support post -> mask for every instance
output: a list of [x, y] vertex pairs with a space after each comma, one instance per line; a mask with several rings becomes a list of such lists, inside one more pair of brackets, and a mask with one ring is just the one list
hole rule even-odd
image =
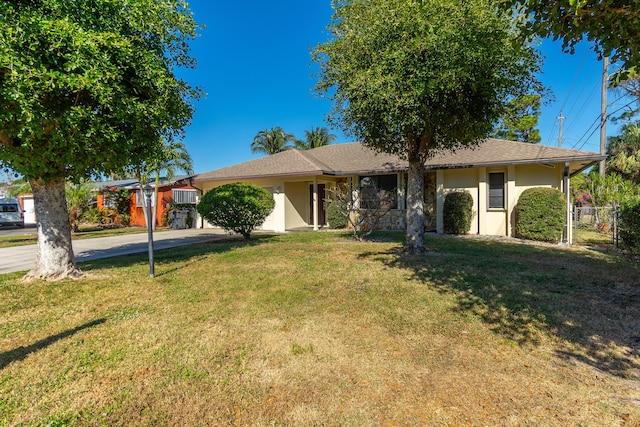
[[154, 253], [153, 240], [152, 207], [152, 197], [154, 193], [153, 189], [148, 183], [143, 189], [147, 204], [147, 218], [148, 240], [149, 267], [150, 275], [151, 279], [155, 277], [154, 268]]
[[316, 231], [319, 229], [318, 224], [319, 209], [318, 202], [318, 187], [317, 178], [314, 177], [313, 186], [313, 230]]

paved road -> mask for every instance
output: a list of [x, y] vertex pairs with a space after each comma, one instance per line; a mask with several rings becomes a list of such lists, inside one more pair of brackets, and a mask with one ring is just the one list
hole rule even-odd
[[[73, 241], [73, 248], [77, 262], [120, 256], [148, 251], [147, 233], [141, 233], [99, 238], [95, 238]], [[224, 231], [216, 229], [189, 229], [185, 230], [171, 230], [154, 233], [154, 250], [158, 250], [196, 243], [221, 239], [229, 236]], [[25, 271], [31, 269], [35, 263], [36, 245], [27, 245], [7, 248], [0, 248], [0, 274], [18, 271]]]

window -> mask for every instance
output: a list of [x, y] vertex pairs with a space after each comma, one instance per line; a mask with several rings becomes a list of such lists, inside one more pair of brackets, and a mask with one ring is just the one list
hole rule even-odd
[[378, 207], [377, 204], [380, 202], [383, 208], [397, 209], [397, 193], [398, 179], [396, 174], [390, 175], [380, 175], [361, 177], [360, 182], [360, 188], [362, 196], [362, 207], [366, 209], [374, 209]]
[[505, 172], [495, 172], [493, 173], [489, 173], [489, 202], [488, 209], [505, 209], [505, 188], [504, 184], [505, 180]]
[[[143, 193], [140, 190], [136, 190], [136, 207], [143, 207], [143, 198], [145, 197]], [[156, 204], [155, 197], [152, 196], [151, 199], [151, 205], [153, 208]]]
[[4, 204], [0, 205], [0, 212], [9, 212], [13, 213], [18, 212], [18, 205], [16, 204]]
[[172, 191], [172, 198], [174, 203], [179, 204], [196, 204], [196, 190], [174, 189]]
[[112, 199], [112, 194], [109, 192], [104, 192], [103, 195], [103, 207], [106, 208], [116, 208], [116, 201]]

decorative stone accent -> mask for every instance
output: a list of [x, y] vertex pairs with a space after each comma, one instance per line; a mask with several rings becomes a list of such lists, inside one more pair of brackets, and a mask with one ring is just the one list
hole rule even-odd
[[406, 210], [390, 210], [380, 220], [379, 227], [377, 227], [381, 230], [392, 231], [402, 231], [406, 230]]

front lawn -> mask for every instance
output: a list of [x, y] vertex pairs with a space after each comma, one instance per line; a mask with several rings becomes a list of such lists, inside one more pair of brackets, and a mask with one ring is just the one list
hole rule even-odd
[[581, 250], [463, 238], [428, 237], [429, 254], [414, 257], [400, 256], [402, 235], [380, 234], [361, 244], [340, 233], [302, 233], [196, 245], [156, 253], [156, 279], [149, 278], [145, 255], [95, 261], [80, 266], [93, 276], [75, 281], [21, 284], [20, 274], [0, 275], [0, 425], [321, 425], [336, 426], [425, 425], [588, 426], [640, 424], [640, 267], [614, 255]]

